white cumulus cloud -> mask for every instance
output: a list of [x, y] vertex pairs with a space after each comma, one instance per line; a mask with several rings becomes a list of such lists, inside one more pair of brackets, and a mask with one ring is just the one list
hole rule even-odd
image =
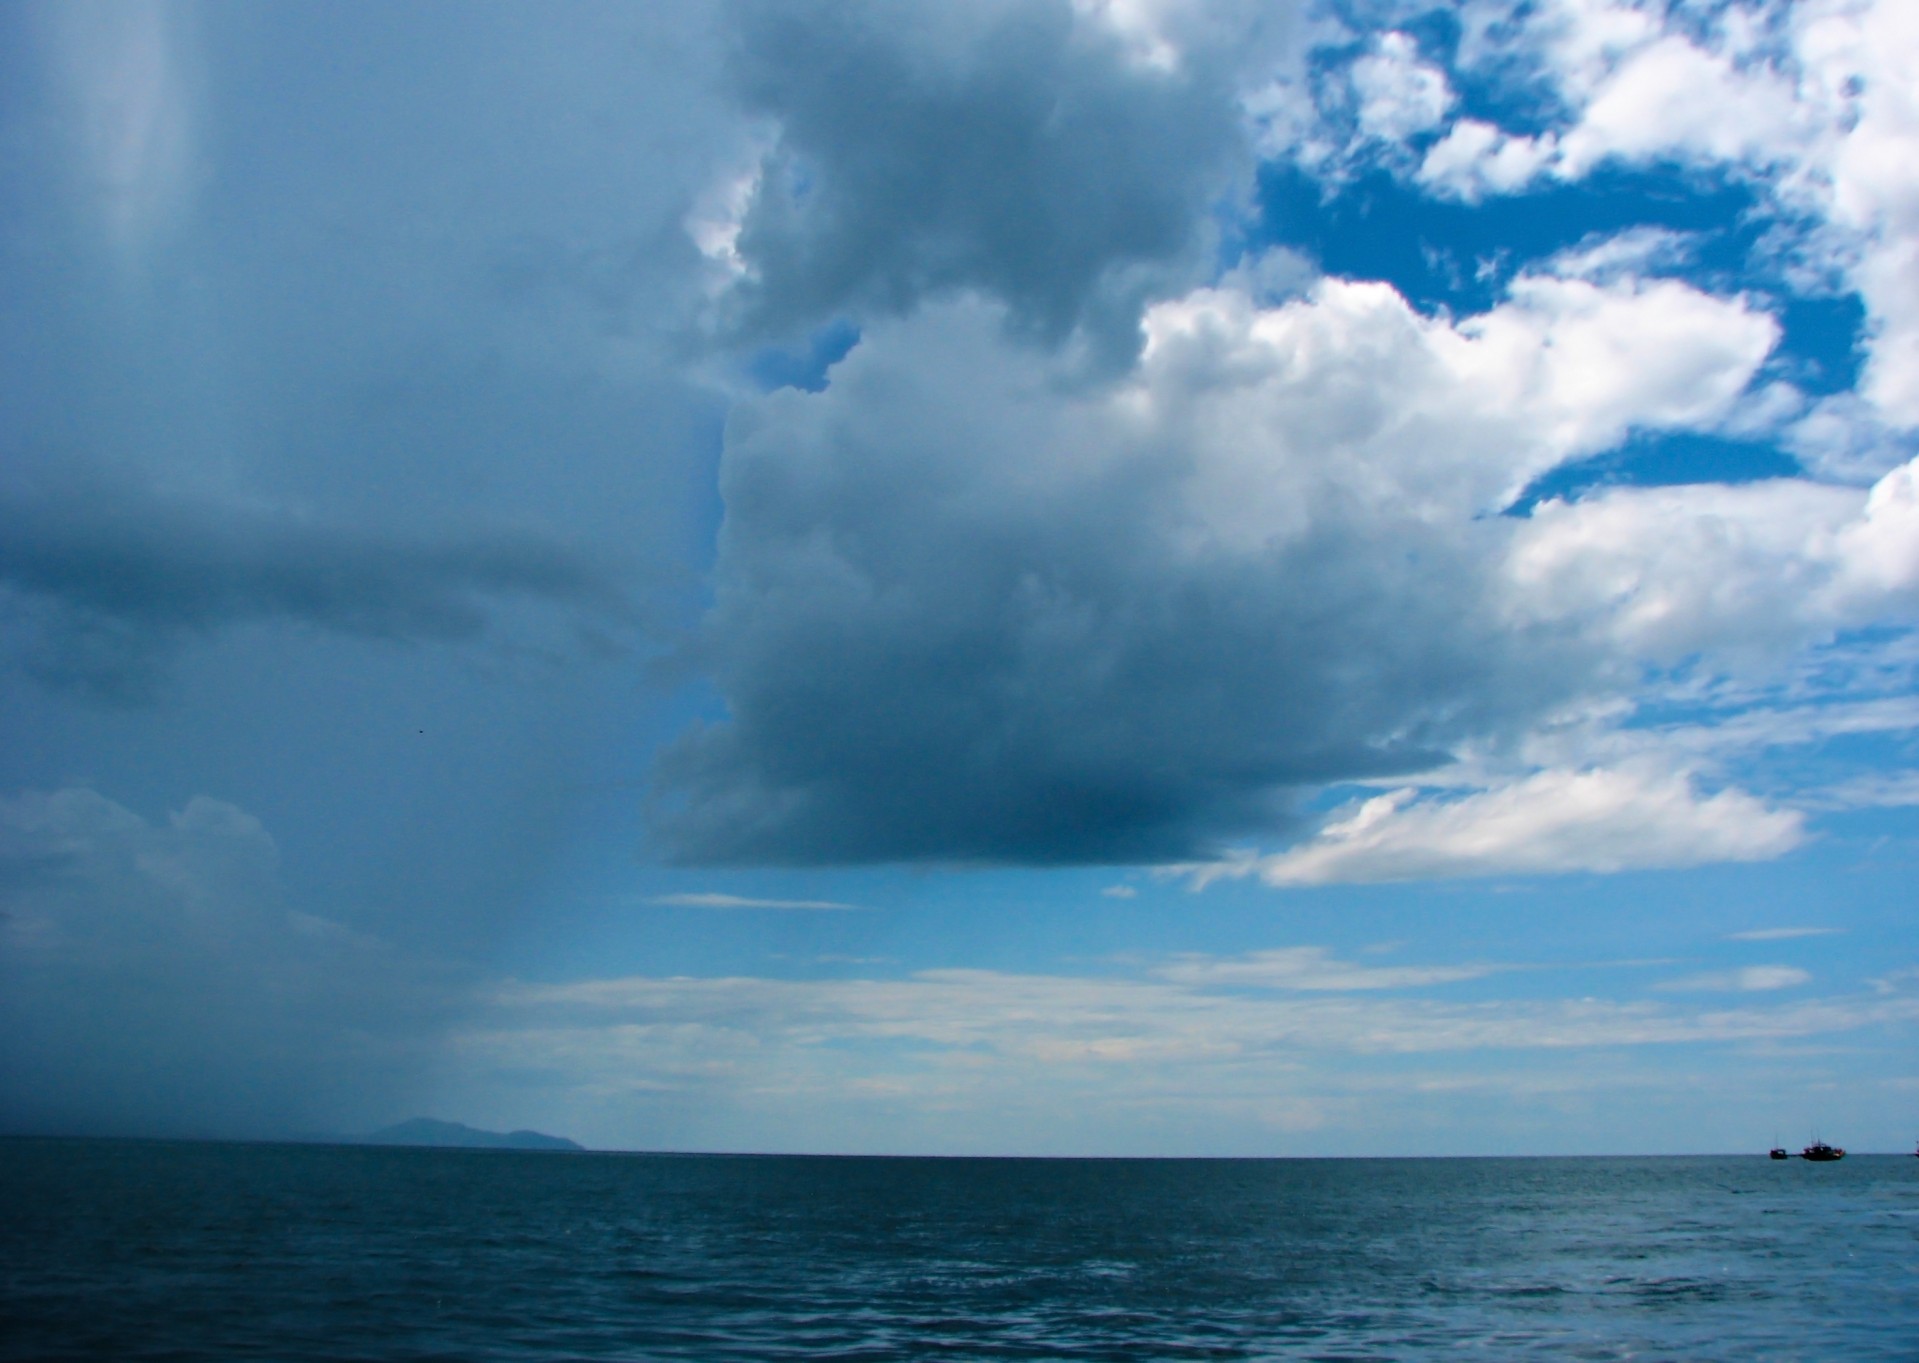
[[1373, 137], [1397, 141], [1440, 124], [1455, 99], [1443, 71], [1420, 60], [1417, 46], [1407, 34], [1392, 31], [1378, 38], [1370, 51], [1352, 64], [1351, 77], [1359, 99], [1358, 120], [1362, 130]]
[[1616, 871], [1774, 858], [1803, 840], [1803, 818], [1795, 811], [1773, 809], [1749, 794], [1731, 788], [1703, 795], [1685, 775], [1641, 769], [1543, 770], [1506, 785], [1460, 797], [1424, 796], [1410, 787], [1366, 799], [1348, 814], [1331, 820], [1312, 838], [1279, 854], [1224, 862], [1195, 870], [1196, 883], [1251, 874], [1274, 886], [1388, 882], [1489, 875]]
[[[1832, 407], [1825, 420], [1860, 428], [1843, 439], [1829, 429], [1808, 443], [1871, 449], [1878, 425], [1908, 431], [1919, 424], [1919, 95], [1909, 74], [1919, 63], [1919, 12], [1905, 0], [1819, 0], [1784, 6], [1756, 0], [1719, 7], [1646, 5], [1633, 0], [1551, 0], [1543, 5], [1476, 4], [1460, 62], [1482, 74], [1525, 72], [1551, 92], [1565, 113], [1558, 125], [1536, 133], [1514, 132], [1472, 117], [1459, 118], [1423, 156], [1414, 179], [1435, 193], [1468, 201], [1528, 190], [1542, 180], [1577, 181], [1608, 164], [1648, 165], [1664, 161], [1727, 168], [1751, 181], [1788, 220], [1810, 216], [1824, 223], [1809, 249], [1860, 294], [1870, 318], [1859, 407]], [[1882, 456], [1865, 470], [1873, 475], [1911, 454], [1909, 445], [1895, 458]]]

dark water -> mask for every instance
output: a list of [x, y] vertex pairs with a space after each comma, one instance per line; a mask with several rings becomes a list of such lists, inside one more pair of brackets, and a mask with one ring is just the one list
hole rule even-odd
[[1816, 1167], [1761, 1158], [1369, 1161], [1063, 1161], [582, 1156], [292, 1146], [0, 1140], [0, 1356], [9, 1359], [1505, 1359], [1919, 1360], [1919, 1160], [1886, 1156]]

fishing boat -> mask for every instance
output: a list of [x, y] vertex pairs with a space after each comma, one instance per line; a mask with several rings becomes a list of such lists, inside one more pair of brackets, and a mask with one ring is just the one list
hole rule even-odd
[[1769, 1150], [1769, 1157], [1773, 1160], [1779, 1160], [1781, 1161], [1789, 1159], [1789, 1152], [1785, 1147], [1775, 1146]]
[[1836, 1147], [1816, 1139], [1812, 1144], [1805, 1147], [1800, 1154], [1804, 1160], [1815, 1162], [1833, 1162], [1844, 1158], [1846, 1151], [1842, 1148]]

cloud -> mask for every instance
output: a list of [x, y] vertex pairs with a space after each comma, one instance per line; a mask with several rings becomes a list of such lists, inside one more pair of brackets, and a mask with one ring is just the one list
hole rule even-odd
[[1552, 257], [1547, 273], [1553, 276], [1611, 282], [1640, 276], [1677, 273], [1677, 267], [1686, 263], [1696, 243], [1693, 235], [1654, 227], [1637, 227], [1611, 235], [1595, 235]]
[[1769, 942], [1838, 934], [1845, 930], [1831, 927], [1777, 927], [1765, 929], [1755, 929], [1728, 934], [1725, 940], [1747, 942]]
[[1509, 567], [1515, 621], [1585, 617], [1632, 655], [1670, 664], [1701, 650], [1776, 656], [1871, 622], [1911, 620], [1919, 609], [1919, 470], [1909, 463], [1885, 475], [1862, 500], [1856, 491], [1785, 478], [1749, 485], [1619, 489], [1573, 503], [1552, 501], [1538, 506], [1514, 540]]
[[1870, 981], [1872, 988], [1881, 995], [1893, 995], [1909, 989], [1919, 982], [1919, 966], [1910, 966], [1894, 970]]
[[1800, 47], [1825, 87], [1839, 91], [1846, 130], [1831, 158], [1831, 219], [1857, 236], [1858, 254], [1851, 273], [1872, 319], [1862, 392], [1892, 423], [1908, 428], [1919, 426], [1919, 247], [1919, 101], [1905, 75], [1919, 58], [1919, 25], [1909, 7], [1890, 0], [1855, 8], [1820, 7], [1801, 19]]
[[1666, 33], [1630, 51], [1607, 70], [1588, 94], [1578, 123], [1560, 139], [1554, 172], [1563, 178], [1577, 179], [1608, 158], [1644, 161], [1665, 152], [1708, 161], [1752, 160], [1761, 164], [1786, 157], [1805, 137], [1807, 121], [1790, 83], [1762, 65], [1739, 65], [1731, 54], [1705, 51], [1677, 34]]
[[[1544, 469], [1611, 446], [1634, 430], [1712, 427], [1769, 354], [1777, 326], [1742, 299], [1716, 298], [1677, 282], [1523, 276], [1497, 308], [1458, 321], [1420, 316], [1388, 286], [1322, 279], [1307, 296], [1264, 307], [1233, 283], [1152, 307], [1138, 369], [1106, 386], [1064, 385], [1045, 357], [1007, 345], [994, 307], [955, 301], [870, 329], [822, 393], [779, 392], [735, 407], [720, 475], [727, 508], [702, 650], [730, 710], [726, 720], [692, 731], [663, 756], [653, 821], [677, 856], [704, 862], [929, 860], [1048, 862], [1190, 860], [1235, 835], [1284, 831], [1293, 793], [1323, 782], [1433, 769], [1465, 740], [1516, 732], [1555, 707], [1637, 675], [1639, 638], [1615, 632], [1615, 597], [1569, 590], [1588, 573], [1550, 566], [1604, 550], [1598, 537], [1559, 539], [1542, 522], [1494, 514]], [[1861, 508], [1858, 492], [1809, 493], [1834, 527]], [[1780, 572], [1796, 551], [1783, 532], [1764, 566]]]
[[748, 184], [731, 177], [735, 222], [709, 221], [702, 234], [737, 275], [725, 302], [729, 329], [743, 336], [792, 337], [845, 312], [861, 319], [905, 313], [927, 298], [975, 289], [1001, 300], [1017, 330], [1054, 342], [1083, 327], [1120, 355], [1132, 351], [1142, 301], [1199, 267], [1206, 207], [1244, 163], [1231, 91], [1206, 53], [1188, 50], [1172, 61], [1138, 61], [1138, 32], [1115, 27], [1103, 12], [1055, 0], [1026, 3], [807, 6], [776, 0], [741, 0], [728, 10], [734, 25], [732, 80], [745, 109], [772, 128], [772, 142]]
[[[504, 984], [460, 1036], [456, 1056], [467, 1091], [515, 1083], [550, 1109], [576, 1112], [579, 1130], [603, 1129], [612, 1144], [669, 1128], [686, 1147], [749, 1149], [758, 1132], [778, 1131], [786, 1146], [828, 1150], [1054, 1150], [1147, 1153], [1154, 1149], [1257, 1150], [1276, 1129], [1343, 1128], [1347, 1150], [1382, 1121], [1382, 1100], [1456, 1088], [1511, 1097], [1543, 1082], [1560, 1092], [1698, 1084], [1697, 1047], [1732, 1048], [1817, 1038], [1919, 1022], [1919, 999], [1895, 981], [1879, 992], [1699, 1003], [1678, 998], [1460, 999], [1430, 998], [1463, 968], [1410, 966], [1385, 981], [1309, 946], [1241, 957], [1185, 957], [1145, 978], [930, 969], [899, 978], [797, 980], [641, 976], [538, 985]], [[1322, 981], [1352, 971], [1352, 987], [1300, 990], [1287, 982]], [[1443, 1057], [1472, 1057], [1447, 1072]]]
[[[271, 4], [247, 12], [133, 0], [126, 4], [12, 5], [3, 20], [9, 61], [0, 200], [19, 206], [0, 238], [7, 311], [0, 321], [0, 405], [9, 413], [0, 460], [1, 629], [42, 679], [105, 699], [150, 699], [182, 646], [237, 619], [291, 621], [306, 631], [418, 641], [479, 636], [558, 654], [583, 633], [592, 652], [630, 626], [632, 559], [665, 559], [704, 536], [685, 507], [709, 473], [718, 399], [680, 364], [700, 259], [679, 224], [717, 154], [738, 142], [738, 115], [720, 98], [716, 28], [706, 6], [583, 6], [544, 20], [505, 9], [455, 27], [430, 11], [318, 14]], [[229, 661], [259, 645], [256, 641], [222, 640]], [[388, 58], [415, 74], [389, 80]]]
[[[1461, 54], [1461, 66], [1476, 76], [1550, 92], [1546, 113], [1557, 125], [1533, 135], [1514, 133], [1477, 119], [1461, 118], [1425, 153], [1414, 178], [1433, 192], [1469, 201], [1527, 190], [1544, 178], [1577, 182], [1604, 165], [1672, 162], [1725, 169], [1754, 183], [1809, 257], [1849, 282], [1869, 310], [1865, 372], [1858, 389], [1861, 432], [1844, 443], [1869, 448], [1876, 424], [1910, 431], [1919, 420], [1919, 139], [1919, 104], [1905, 75], [1919, 59], [1919, 26], [1904, 0], [1867, 0], [1797, 5], [1733, 4], [1720, 8], [1709, 23], [1695, 23], [1683, 6], [1664, 12], [1624, 0], [1557, 0], [1544, 5], [1485, 5]], [[1906, 447], [1865, 467], [1870, 476], [1911, 455]]]
[[452, 642], [478, 637], [508, 598], [525, 598], [567, 608], [583, 626], [622, 632], [633, 616], [623, 585], [609, 567], [539, 536], [506, 532], [416, 539], [308, 521], [247, 506], [156, 497], [100, 486], [52, 492], [0, 492], [0, 587], [38, 635], [22, 645], [26, 667], [43, 682], [113, 702], [144, 701], [155, 690], [166, 656], [182, 639], [242, 623], [281, 620], [360, 638], [417, 642]]
[[1708, 972], [1664, 982], [1654, 987], [1673, 992], [1765, 992], [1796, 987], [1809, 982], [1812, 977], [1807, 971], [1798, 968], [1774, 965], [1745, 967], [1727, 971]]
[[1313, 992], [1345, 992], [1415, 988], [1482, 978], [1500, 968], [1491, 965], [1370, 967], [1341, 962], [1321, 947], [1296, 947], [1253, 952], [1233, 959], [1190, 954], [1154, 972], [1161, 978], [1192, 987], [1244, 987]]
[[1536, 137], [1511, 134], [1481, 120], [1462, 118], [1438, 141], [1426, 151], [1415, 177], [1420, 184], [1443, 195], [1474, 203], [1490, 195], [1514, 193], [1531, 183], [1552, 161], [1555, 145], [1549, 136]]
[[922, 971], [900, 979], [789, 981], [753, 978], [631, 977], [552, 985], [506, 985], [496, 994], [494, 1024], [532, 1037], [563, 1036], [597, 1047], [623, 1048], [628, 1038], [669, 1055], [681, 1041], [727, 1047], [765, 1043], [783, 1051], [862, 1041], [914, 1042], [948, 1049], [1109, 1067], [1150, 1056], [1156, 1061], [1216, 1060], [1323, 1049], [1348, 1054], [1410, 1054], [1483, 1049], [1554, 1049], [1737, 1041], [1818, 1034], [1919, 1017], [1910, 993], [1809, 1001], [1778, 1008], [1689, 1012], [1654, 1003], [1592, 999], [1440, 1003], [1431, 999], [1377, 996], [1394, 985], [1359, 989], [1353, 998], [1287, 998], [1288, 990], [1243, 993], [1234, 981], [1135, 980], [951, 969]]
[[465, 983], [457, 973], [402, 960], [381, 942], [285, 906], [276, 844], [257, 819], [226, 802], [199, 795], [157, 824], [86, 788], [0, 799], [0, 1125], [10, 1130], [285, 1136], [388, 1115], [397, 1096], [418, 1079], [419, 1050], [456, 1011]]
[[57, 106], [85, 192], [90, 217], [122, 270], [137, 271], [147, 253], [181, 223], [204, 168], [197, 153], [199, 104], [193, 78], [196, 13], [155, 0], [132, 0], [127, 4], [38, 6], [21, 27], [31, 46], [42, 46], [49, 61]]
[[1780, 433], [1780, 443], [1810, 472], [1826, 481], [1865, 485], [1912, 456], [1919, 444], [1912, 431], [1901, 429], [1855, 391], [1822, 397]]
[[1919, 771], [1905, 770], [1861, 775], [1822, 790], [1808, 792], [1804, 798], [1809, 806], [1841, 809], [1919, 807]]
[[1117, 884], [1104, 887], [1100, 892], [1103, 897], [1129, 900], [1137, 897], [1138, 892], [1135, 887], [1124, 884]]
[[1357, 118], [1362, 131], [1371, 136], [1396, 142], [1439, 125], [1456, 100], [1442, 70], [1419, 61], [1418, 47], [1407, 34], [1392, 31], [1377, 38], [1371, 51], [1354, 62], [1350, 74], [1360, 101]]
[[1834, 112], [1815, 90], [1797, 86], [1776, 45], [1756, 37], [1749, 8], [1732, 6], [1731, 21], [1689, 33], [1684, 17], [1663, 15], [1628, 0], [1557, 0], [1536, 6], [1486, 5], [1461, 51], [1461, 66], [1472, 75], [1529, 89], [1554, 125], [1535, 135], [1514, 134], [1477, 119], [1463, 118], [1428, 153], [1416, 177], [1429, 187], [1472, 202], [1488, 194], [1524, 191], [1539, 177], [1580, 180], [1604, 163], [1676, 160], [1695, 164], [1744, 163], [1760, 169], [1798, 161], [1816, 146]]
[[1790, 851], [1803, 841], [1802, 815], [1774, 809], [1744, 792], [1728, 788], [1703, 797], [1685, 775], [1641, 769], [1543, 770], [1506, 785], [1454, 799], [1421, 798], [1412, 787], [1373, 797], [1293, 849], [1263, 858], [1247, 858], [1195, 869], [1196, 883], [1251, 874], [1274, 886], [1386, 882], [1509, 874], [1609, 873], [1632, 869], [1771, 859]]
[[659, 905], [716, 909], [816, 910], [852, 910], [859, 906], [833, 901], [752, 898], [720, 893], [678, 893], [648, 896], [647, 902]]

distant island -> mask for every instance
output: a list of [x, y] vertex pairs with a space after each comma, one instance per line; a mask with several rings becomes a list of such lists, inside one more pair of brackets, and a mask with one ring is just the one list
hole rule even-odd
[[504, 1133], [481, 1130], [456, 1122], [442, 1121], [423, 1117], [411, 1119], [350, 1140], [355, 1144], [516, 1150], [583, 1151], [584, 1147], [569, 1139], [529, 1130], [520, 1130]]

